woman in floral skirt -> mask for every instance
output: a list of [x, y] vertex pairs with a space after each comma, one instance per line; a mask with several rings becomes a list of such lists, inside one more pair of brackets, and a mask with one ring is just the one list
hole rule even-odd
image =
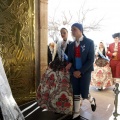
[[94, 66], [94, 71], [92, 73], [91, 82], [91, 86], [95, 86], [98, 90], [100, 90], [104, 89], [113, 85], [113, 80], [110, 66], [109, 65], [109, 59], [106, 54], [107, 50], [107, 48], [105, 48], [105, 46], [103, 42], [101, 41], [99, 44], [98, 49], [96, 51], [96, 58]]
[[54, 52], [51, 52], [53, 56], [51, 57], [55, 59], [49, 64], [48, 68], [43, 75], [37, 90], [37, 99], [38, 103], [42, 109], [43, 108], [44, 108], [57, 113], [68, 114], [72, 114], [73, 107], [73, 103], [72, 88], [70, 82], [70, 76], [68, 72], [67, 72], [65, 68], [67, 64], [68, 56], [67, 58], [68, 52], [68, 48], [71, 42], [68, 39], [68, 31], [66, 28], [62, 28], [60, 31], [62, 39], [63, 39], [62, 41], [58, 41], [57, 46], [56, 44], [56, 49], [54, 49]]

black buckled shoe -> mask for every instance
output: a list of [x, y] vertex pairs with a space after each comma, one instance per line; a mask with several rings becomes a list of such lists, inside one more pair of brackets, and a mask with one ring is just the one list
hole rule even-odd
[[91, 108], [93, 112], [96, 110], [96, 101], [94, 97], [93, 99], [95, 104], [91, 104]]

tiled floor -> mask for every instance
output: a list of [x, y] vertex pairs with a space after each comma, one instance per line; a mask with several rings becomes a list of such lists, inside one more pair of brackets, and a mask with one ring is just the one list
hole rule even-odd
[[[112, 116], [114, 109], [113, 111], [114, 107], [114, 101], [115, 95], [113, 91], [113, 87], [108, 88], [102, 91], [99, 91], [97, 90], [93, 87], [90, 88], [90, 93], [96, 98], [97, 108], [95, 112], [92, 112], [91, 107], [89, 101], [85, 100], [83, 103], [82, 107], [81, 108], [81, 116], [82, 116], [90, 120], [113, 120], [113, 116]], [[117, 118], [117, 120], [120, 120], [120, 118]]]

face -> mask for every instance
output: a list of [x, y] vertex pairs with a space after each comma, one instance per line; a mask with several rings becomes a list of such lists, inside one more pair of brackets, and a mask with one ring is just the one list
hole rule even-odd
[[117, 43], [119, 42], [120, 38], [119, 37], [115, 37], [117, 38], [114, 38], [114, 42]]
[[104, 46], [102, 42], [100, 42], [99, 46], [100, 48], [104, 48]]
[[82, 32], [76, 27], [73, 26], [71, 30], [72, 32], [73, 37], [78, 38], [80, 38], [82, 36]]
[[63, 40], [67, 40], [68, 36], [68, 34], [67, 30], [63, 29], [61, 29], [61, 38], [62, 36]]

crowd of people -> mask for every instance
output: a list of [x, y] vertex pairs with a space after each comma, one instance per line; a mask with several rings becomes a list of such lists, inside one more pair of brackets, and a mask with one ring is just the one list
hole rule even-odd
[[[120, 70], [118, 62], [119, 64], [119, 51], [120, 33], [116, 33], [112, 35], [112, 36], [114, 40], [115, 41], [108, 46], [107, 47], [103, 40], [100, 41], [97, 46], [97, 49], [95, 49], [94, 67], [94, 71], [92, 71], [91, 76], [91, 81], [90, 85], [96, 87], [96, 89], [100, 90], [104, 90], [106, 88], [114, 85], [116, 80], [120, 81], [119, 80], [119, 72]], [[53, 61], [52, 56], [54, 56], [52, 52], [53, 51], [57, 51], [57, 47], [56, 46], [58, 45], [54, 42], [53, 42], [49, 44], [48, 49], [48, 66], [50, 62]], [[51, 49], [52, 46], [52, 51]], [[114, 67], [116, 66], [117, 68]], [[112, 49], [113, 49], [112, 51], [111, 49]], [[117, 50], [116, 52], [116, 48]], [[117, 73], [117, 77], [116, 75]], [[117, 48], [116, 47], [117, 45]], [[114, 50], [115, 49], [115, 52]]]
[[90, 85], [95, 87], [99, 90], [102, 90], [108, 87], [115, 85], [116, 82], [120, 83], [120, 33], [116, 33], [112, 36], [114, 40], [114, 42], [110, 44], [107, 48], [103, 41], [99, 42], [99, 46], [98, 44], [96, 51], [95, 49], [93, 41], [85, 36], [83, 32], [83, 28], [82, 24], [76, 23], [71, 26], [72, 35], [74, 39], [73, 41], [69, 40], [68, 39], [68, 31], [65, 27], [60, 30], [62, 41], [58, 41], [57, 43], [54, 42], [49, 44], [48, 49], [48, 68], [43, 76], [37, 91], [37, 97], [39, 105], [47, 109], [58, 113], [69, 114], [73, 114], [73, 119], [75, 120], [79, 119], [80, 115], [80, 108], [84, 99], [86, 99], [90, 102], [93, 113], [96, 109], [96, 99], [90, 94], [89, 89]]
[[[65, 27], [60, 30], [62, 40], [55, 43], [50, 43], [48, 47], [48, 67], [43, 75], [37, 90], [37, 101], [41, 108], [57, 113], [66, 114], [72, 114], [74, 120], [78, 120], [80, 117], [80, 109], [83, 102], [86, 98], [88, 100], [91, 106], [91, 110], [94, 112], [97, 106], [96, 103], [96, 99], [91, 95], [89, 90], [90, 86], [95, 86], [98, 90], [102, 90], [107, 87], [115, 85], [115, 83], [120, 83], [120, 33], [116, 33], [112, 35], [114, 42], [110, 44], [106, 47], [103, 41], [99, 42], [98, 48], [95, 50], [94, 44], [93, 40], [89, 39], [84, 35], [83, 28], [82, 24], [74, 23], [71, 27], [72, 35], [75, 40], [68, 40], [68, 31]], [[1, 58], [0, 61], [0, 116], [2, 116], [4, 120], [24, 120], [24, 118], [12, 95], [12, 94], [2, 63]]]
[[102, 42], [100, 42], [97, 50], [96, 51], [95, 57], [96, 56], [94, 67], [94, 71], [92, 73], [91, 84], [92, 86], [96, 86], [99, 90], [105, 89], [105, 88], [110, 86], [115, 85], [116, 82], [120, 82], [120, 33], [116, 33], [112, 35], [112, 36], [114, 40], [114, 42], [108, 45], [110, 46], [106, 47], [105, 48], [105, 44]]

